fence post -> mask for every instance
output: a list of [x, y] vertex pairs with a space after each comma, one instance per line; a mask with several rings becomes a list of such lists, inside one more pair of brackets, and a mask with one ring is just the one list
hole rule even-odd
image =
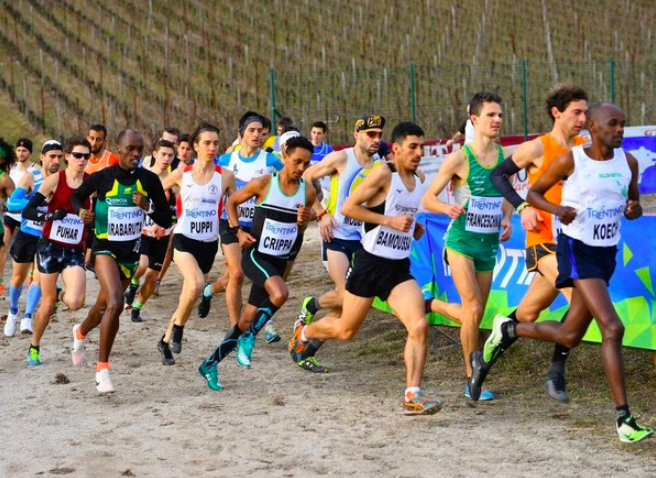
[[614, 57], [610, 57], [610, 89], [611, 103], [615, 104], [615, 62]]
[[527, 78], [526, 65], [526, 61], [523, 57], [522, 62], [522, 98], [523, 118], [524, 140], [528, 140], [528, 117], [527, 94]]
[[410, 100], [411, 110], [412, 122], [416, 124], [416, 83], [415, 68], [414, 63], [411, 63], [409, 71], [410, 77]]
[[272, 123], [275, 124], [276, 122], [276, 114], [275, 91], [275, 76], [274, 69], [270, 67], [269, 74], [269, 87], [271, 107], [271, 113]]

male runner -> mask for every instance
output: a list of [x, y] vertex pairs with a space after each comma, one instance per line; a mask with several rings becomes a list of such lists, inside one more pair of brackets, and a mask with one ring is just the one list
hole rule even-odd
[[[158, 136], [157, 139], [162, 139], [170, 142], [176, 145], [180, 136], [180, 129], [173, 127], [169, 127], [163, 129]], [[149, 154], [142, 159], [141, 166], [149, 170], [151, 170], [155, 165], [155, 160], [151, 154]], [[181, 162], [181, 161], [176, 155], [173, 160], [171, 165], [171, 169], [174, 170], [178, 168]]]
[[[77, 136], [69, 139], [65, 144], [64, 149], [67, 168], [56, 174], [51, 174], [44, 180], [39, 189], [32, 197], [23, 211], [23, 218], [30, 220], [44, 222], [43, 233], [37, 244], [37, 264], [39, 272], [42, 295], [41, 303], [34, 317], [34, 328], [30, 346], [27, 353], [27, 366], [41, 365], [40, 341], [54, 311], [58, 293], [57, 280], [61, 273], [66, 290], [61, 295], [61, 301], [71, 310], [78, 310], [84, 303], [86, 288], [86, 279], [84, 265], [84, 244], [87, 232], [86, 227], [93, 219], [92, 213], [85, 212], [84, 217], [79, 217], [71, 204], [71, 196], [87, 176], [84, 171], [86, 164], [90, 157], [90, 145], [84, 137]], [[47, 212], [43, 214], [38, 211], [47, 201]], [[86, 211], [90, 210], [90, 200], [86, 199], [84, 206]]]
[[[238, 151], [220, 156], [215, 163], [223, 168], [232, 172], [236, 180], [237, 189], [241, 189], [251, 180], [282, 169], [283, 165], [278, 157], [261, 149], [262, 117], [258, 114], [251, 111], [251, 115], [243, 117], [239, 127], [242, 140], [242, 146]], [[242, 306], [241, 293], [241, 288], [243, 281], [243, 272], [241, 266], [241, 249], [235, 231], [228, 228], [228, 221], [227, 212], [225, 209], [219, 222], [222, 251], [227, 263], [228, 268], [221, 277], [212, 284], [207, 284], [204, 289], [198, 309], [199, 317], [206, 317], [210, 309], [213, 294], [225, 291], [230, 324], [234, 325], [238, 322]], [[251, 227], [255, 210], [254, 199], [239, 206], [239, 225], [247, 231]], [[265, 340], [269, 343], [279, 341], [280, 338], [271, 322], [265, 331]]]
[[109, 357], [113, 343], [119, 328], [119, 320], [123, 307], [123, 294], [138, 265], [141, 233], [145, 214], [149, 215], [156, 223], [165, 228], [171, 227], [171, 215], [161, 183], [154, 173], [138, 167], [143, 151], [143, 138], [137, 130], [128, 129], [120, 132], [117, 139], [119, 163], [91, 175], [71, 196], [72, 207], [80, 217], [87, 217], [89, 212], [84, 206], [84, 201], [96, 192], [97, 198], [94, 209], [96, 239], [93, 248], [96, 272], [100, 285], [100, 292], [83, 323], [73, 326], [73, 344], [72, 357], [74, 365], [78, 365], [84, 361], [86, 335], [100, 325], [98, 360], [96, 368], [96, 380], [98, 393], [112, 393], [114, 389], [109, 373]]
[[[520, 145], [512, 156], [507, 159], [492, 172], [491, 178], [494, 185], [521, 215], [522, 225], [526, 231], [526, 267], [528, 272], [537, 272], [527, 292], [517, 308], [508, 315], [516, 322], [535, 322], [542, 310], [546, 309], [556, 298], [559, 292], [554, 283], [558, 273], [556, 255], [556, 240], [560, 227], [558, 217], [532, 207], [517, 194], [509, 179], [522, 169], [527, 169], [529, 184], [534, 185], [540, 176], [547, 170], [554, 159], [586, 141], [578, 135], [585, 124], [587, 107], [587, 93], [581, 88], [571, 84], [558, 84], [551, 89], [547, 95], [546, 102], [547, 111], [553, 123], [551, 132]], [[563, 402], [569, 402], [569, 397], [566, 392], [565, 371], [565, 362], [569, 354], [569, 349], [556, 343], [551, 365], [545, 383], [546, 392], [550, 397]], [[562, 184], [558, 183], [547, 192], [547, 199], [555, 204], [560, 204]], [[571, 302], [571, 289], [560, 289], [568, 301]]]
[[[638, 160], [621, 148], [624, 134], [625, 115], [617, 106], [608, 103], [592, 105], [588, 112], [588, 122], [592, 140], [591, 147], [576, 146], [570, 151], [556, 158], [529, 191], [527, 198], [531, 205], [559, 217], [562, 224], [562, 232], [558, 237], [557, 255], [558, 267], [557, 288], [573, 287], [570, 309], [565, 322], [545, 321], [537, 323], [516, 323], [512, 319], [499, 315], [495, 318], [492, 332], [484, 347], [484, 357], [494, 357], [502, 344], [516, 337], [524, 337], [558, 343], [570, 348], [579, 345], [592, 320], [596, 321], [602, 336], [602, 362], [616, 407], [617, 417], [616, 429], [621, 442], [636, 443], [652, 435], [652, 429], [637, 424], [629, 409], [626, 393], [622, 348], [624, 326], [613, 305], [607, 288], [615, 269], [622, 214], [630, 220], [639, 218], [642, 214], [637, 183], [639, 173]], [[480, 353], [472, 355], [472, 396], [484, 377], [481, 373], [485, 361]], [[564, 179], [561, 205], [549, 201], [546, 196], [551, 187]]]
[[[19, 301], [25, 280], [34, 263], [38, 239], [42, 236], [43, 222], [30, 220], [22, 217], [20, 226], [9, 252], [13, 260], [10, 288], [10, 298], [9, 311], [4, 331], [6, 336], [10, 337], [15, 334]], [[61, 144], [55, 140], [48, 140], [42, 145], [40, 157], [42, 167], [23, 174], [8, 202], [8, 207], [11, 212], [22, 212], [29, 201], [38, 190], [44, 179], [50, 175], [58, 172], [64, 154]], [[32, 281], [28, 290], [25, 311], [20, 324], [21, 334], [32, 334], [32, 318], [41, 298], [41, 291], [38, 268], [33, 271]], [[45, 206], [41, 206], [42, 212], [46, 212]]]
[[[307, 181], [314, 181], [330, 177], [331, 190], [328, 208], [324, 209], [318, 202], [313, 206], [318, 220], [330, 276], [335, 285], [334, 289], [321, 295], [306, 297], [302, 303], [299, 319], [309, 324], [320, 309], [332, 309], [334, 315], [339, 315], [344, 297], [346, 274], [355, 252], [362, 248], [362, 221], [343, 215], [342, 209], [345, 202], [362, 181], [379, 163], [377, 155], [385, 124], [385, 118], [379, 115], [363, 116], [355, 122], [354, 135], [356, 143], [353, 147], [331, 153], [320, 162], [308, 169], [304, 176]], [[317, 361], [315, 354], [323, 342], [315, 341], [310, 345], [312, 352], [307, 354], [308, 358], [298, 363], [300, 367], [311, 372], [324, 373], [329, 370]]]
[[313, 166], [324, 159], [329, 154], [333, 152], [332, 146], [325, 141], [327, 133], [327, 125], [321, 121], [316, 121], [311, 126], [310, 139], [314, 147], [314, 151], [311, 160], [311, 166]]
[[[139, 267], [131, 280], [125, 295], [125, 301], [126, 307], [131, 307], [131, 322], [142, 322], [141, 309], [152, 294], [155, 288], [158, 275], [162, 269], [166, 256], [170, 240], [169, 240], [173, 227], [163, 228], [154, 222], [148, 215], [145, 219], [141, 238]], [[152, 155], [156, 162], [151, 171], [156, 174], [162, 183], [171, 173], [171, 164], [175, 156], [175, 145], [169, 141], [160, 139], [154, 145]], [[177, 218], [175, 194], [171, 191], [166, 194], [171, 214], [174, 225]], [[145, 275], [144, 284], [139, 287], [140, 278]], [[134, 301], [137, 290], [139, 290], [139, 294], [135, 303]]]
[[6, 229], [4, 225], [4, 216], [7, 210], [6, 202], [15, 189], [15, 185], [9, 174], [9, 172], [16, 160], [15, 154], [11, 146], [2, 138], [0, 138], [0, 202], [0, 211], [3, 217], [0, 220], [0, 295], [4, 290], [4, 272], [7, 255], [8, 241], [6, 242], [6, 237], [5, 233]]
[[327, 316], [308, 325], [299, 320], [295, 325], [294, 335], [289, 345], [291, 357], [297, 363], [309, 356], [308, 346], [313, 339], [324, 341], [330, 339], [349, 340], [353, 338], [365, 319], [376, 296], [386, 301], [407, 330], [408, 334], [404, 355], [406, 367], [406, 389], [403, 407], [406, 415], [434, 414], [441, 408], [441, 400], [430, 400], [421, 393], [420, 386], [424, 369], [428, 335], [428, 324], [425, 317], [422, 292], [410, 272], [410, 250], [413, 237], [418, 240], [425, 230], [415, 220], [421, 201], [421, 180], [416, 173], [423, 153], [424, 131], [414, 123], [399, 123], [392, 132], [393, 162], [382, 165], [369, 174], [358, 188], [349, 195], [342, 208], [343, 215], [362, 221], [364, 226], [363, 248], [355, 253], [352, 267], [348, 273], [341, 316]]
[[[471, 352], [479, 349], [479, 328], [490, 291], [499, 242], [507, 240], [511, 233], [510, 218], [513, 210], [492, 183], [490, 177], [492, 170], [503, 161], [503, 150], [495, 141], [499, 134], [502, 122], [501, 98], [497, 94], [482, 92], [474, 95], [470, 103], [471, 118], [475, 128], [475, 138], [459, 150], [446, 157], [435, 178], [424, 196], [422, 204], [428, 211], [448, 215], [452, 220], [447, 231], [446, 246], [446, 259], [462, 304], [449, 303], [435, 299], [427, 301], [427, 308], [459, 323], [461, 327], [460, 334], [467, 381], [472, 374], [468, 359]], [[439, 200], [438, 195], [452, 182], [455, 204], [446, 204]], [[495, 396], [486, 389], [481, 396], [481, 400], [492, 400]], [[465, 384], [465, 396], [470, 397], [469, 382]]]
[[[300, 250], [304, 232], [310, 216], [310, 205], [314, 202], [316, 193], [313, 186], [302, 179], [303, 174], [309, 165], [313, 147], [309, 140], [303, 137], [295, 137], [286, 141], [283, 151], [283, 170], [255, 178], [229, 197], [227, 205], [230, 229], [239, 237], [239, 242], [244, 251], [242, 258], [242, 266], [246, 276], [253, 281], [247, 304], [237, 324], [233, 324], [225, 337], [213, 353], [199, 367], [199, 372], [206, 380], [210, 389], [218, 391], [223, 388], [218, 380], [217, 364], [238, 346], [237, 361], [242, 367], [249, 368], [256, 335], [287, 300], [289, 293], [284, 278], [287, 262], [294, 259]], [[254, 201], [254, 213], [250, 231], [246, 232], [239, 224], [239, 206]]]

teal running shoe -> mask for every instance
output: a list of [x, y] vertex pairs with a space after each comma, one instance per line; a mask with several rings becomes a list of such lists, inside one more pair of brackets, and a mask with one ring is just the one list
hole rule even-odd
[[617, 425], [617, 431], [620, 441], [626, 443], [637, 443], [649, 437], [653, 434], [653, 430], [648, 427], [643, 427], [637, 424], [634, 417], [632, 415], [628, 415], [623, 419], [621, 423]]
[[27, 354], [27, 365], [28, 367], [41, 365], [42, 363], [40, 359], [40, 351], [33, 347], [30, 347]]
[[269, 344], [272, 343], [278, 342], [282, 339], [276, 330], [273, 321], [269, 319], [265, 325], [264, 332], [265, 330], [265, 342]]
[[210, 365], [204, 362], [199, 366], [198, 370], [201, 376], [207, 381], [208, 387], [212, 390], [216, 391], [220, 391], [223, 389], [222, 385], [218, 382], [218, 370], [216, 365]]
[[[481, 401], [489, 401], [494, 400], [495, 396], [492, 392], [484, 388], [481, 388], [480, 393], [478, 400]], [[464, 394], [466, 398], [472, 399], [472, 395], [471, 393], [469, 380], [465, 386]]]
[[236, 359], [239, 365], [245, 368], [251, 368], [251, 362], [252, 352], [254, 348], [255, 342], [255, 336], [248, 332], [241, 335], [238, 340], [238, 347], [236, 357]]

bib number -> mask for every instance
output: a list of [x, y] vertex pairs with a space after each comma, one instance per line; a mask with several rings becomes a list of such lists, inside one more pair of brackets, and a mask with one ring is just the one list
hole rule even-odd
[[299, 226], [295, 223], [285, 223], [267, 218], [264, 223], [257, 251], [268, 255], [280, 257], [289, 255], [298, 236]]
[[140, 238], [142, 232], [142, 228], [144, 220], [144, 214], [141, 208], [136, 206], [132, 207], [116, 207], [110, 206], [108, 209], [108, 225], [107, 234], [108, 240], [121, 242], [132, 241]]
[[465, 230], [469, 232], [488, 234], [498, 233], [500, 229], [502, 216], [502, 208], [503, 198], [471, 196], [468, 206]]
[[84, 229], [84, 224], [81, 218], [72, 214], [67, 214], [65, 218], [53, 221], [50, 234], [50, 239], [64, 244], [73, 245], [79, 245], [82, 241]]

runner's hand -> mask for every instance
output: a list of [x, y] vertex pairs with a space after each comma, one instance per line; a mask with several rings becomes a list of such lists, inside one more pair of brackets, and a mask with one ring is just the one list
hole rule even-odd
[[330, 242], [333, 238], [333, 229], [337, 227], [337, 222], [328, 212], [318, 221], [320, 234], [322, 238], [325, 242]]
[[456, 219], [461, 215], [465, 213], [465, 210], [458, 204], [451, 204], [448, 213], [449, 218], [454, 219]]
[[141, 193], [137, 191], [135, 191], [132, 195], [133, 203], [137, 206], [141, 208], [142, 210], [147, 211], [150, 209], [150, 203], [148, 199]]
[[242, 229], [237, 230], [237, 235], [241, 249], [247, 249], [251, 247], [255, 244], [256, 240], [252, 235], [246, 232]]
[[536, 232], [540, 230], [540, 222], [544, 222], [543, 218], [533, 207], [529, 206], [523, 209], [520, 214], [521, 218], [521, 223], [523, 227], [526, 231]]
[[626, 218], [631, 220], [641, 217], [643, 213], [642, 208], [639, 202], [634, 200], [629, 199], [627, 202], [626, 208], [624, 213]]
[[559, 206], [556, 214], [560, 219], [561, 223], [565, 225], [569, 225], [575, 218], [577, 214], [576, 210], [574, 208], [567, 206]]
[[506, 220], [502, 220], [501, 225], [502, 229], [503, 229], [500, 235], [499, 239], [502, 243], [503, 242], [507, 241], [510, 237], [512, 233], [512, 226], [510, 222]]
[[83, 221], [84, 225], [91, 225], [94, 221], [94, 213], [91, 211], [85, 209], [83, 214], [80, 216]]
[[312, 209], [305, 206], [301, 206], [298, 208], [297, 217], [297, 221], [298, 225], [302, 226], [306, 226], [310, 218], [311, 213]]
[[425, 232], [425, 228], [424, 227], [421, 223], [417, 222], [415, 222], [415, 226], [413, 236], [414, 239], [417, 240], [421, 239]]
[[414, 221], [413, 217], [406, 215], [401, 215], [397, 216], [388, 218], [387, 226], [402, 232], [408, 232]]
[[156, 223], [152, 225], [151, 230], [152, 233], [154, 237], [163, 237], [165, 229], [157, 224]]
[[45, 221], [50, 221], [61, 220], [66, 217], [67, 213], [68, 212], [62, 209], [57, 209], [56, 211], [51, 213], [47, 213], [44, 217]]

